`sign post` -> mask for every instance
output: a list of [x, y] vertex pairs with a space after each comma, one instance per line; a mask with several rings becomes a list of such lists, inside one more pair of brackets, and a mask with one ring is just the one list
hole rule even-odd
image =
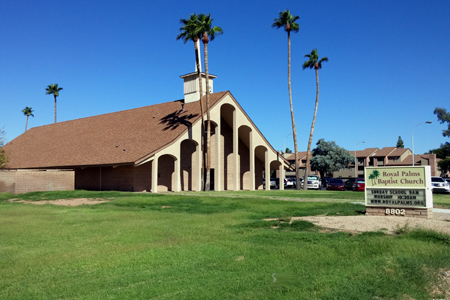
[[433, 203], [433, 199], [431, 181], [431, 171], [430, 166], [411, 166], [407, 167], [365, 167], [365, 193], [366, 215], [377, 216], [399, 216], [410, 217], [431, 218]]

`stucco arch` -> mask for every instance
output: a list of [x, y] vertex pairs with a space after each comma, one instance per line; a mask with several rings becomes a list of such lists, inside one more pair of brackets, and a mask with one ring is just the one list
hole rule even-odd
[[[255, 189], [259, 190], [264, 188], [263, 187], [263, 173], [265, 173], [269, 172], [269, 175], [270, 173], [270, 166], [268, 160], [268, 151], [267, 147], [261, 145], [257, 145], [259, 146], [256, 146], [254, 151], [255, 169]], [[267, 166], [267, 171], [266, 169]], [[269, 176], [270, 179], [270, 175]]]
[[240, 190], [252, 190], [252, 178], [251, 178], [253, 174], [252, 169], [253, 149], [252, 134], [252, 130], [248, 125], [243, 125], [238, 128], [239, 143], [238, 148], [239, 167], [240, 185]]
[[158, 192], [171, 191], [175, 191], [175, 179], [176, 181], [175, 172], [175, 161], [178, 159], [174, 155], [168, 154], [164, 154], [157, 158], [158, 160], [158, 170], [157, 174], [158, 178]]
[[225, 103], [220, 108], [220, 137], [221, 151], [224, 157], [220, 158], [222, 166], [221, 174], [222, 180], [222, 186], [224, 190], [230, 190], [237, 189], [235, 186], [236, 180], [235, 176], [236, 162], [235, 153], [237, 153], [234, 148], [238, 146], [235, 145], [235, 135], [234, 131], [236, 130], [235, 124], [236, 116], [235, 118], [236, 109], [233, 105]]
[[200, 179], [198, 176], [200, 164], [199, 158], [202, 158], [199, 154], [200, 148], [199, 144], [194, 140], [190, 139], [186, 139], [180, 142], [180, 187], [181, 191], [187, 191], [198, 190], [198, 180]]

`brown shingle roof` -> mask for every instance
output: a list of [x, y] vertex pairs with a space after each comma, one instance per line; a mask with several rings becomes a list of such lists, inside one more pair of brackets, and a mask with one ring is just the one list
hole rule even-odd
[[371, 156], [378, 157], [385, 157], [387, 156], [397, 148], [395, 147], [385, 147], [381, 149], [376, 151], [374, 155]]
[[[367, 148], [363, 150], [357, 150], [356, 153], [356, 157], [359, 158], [365, 158], [369, 156], [375, 152], [375, 151], [380, 150], [377, 148]], [[353, 156], [355, 155], [355, 151], [349, 150], [348, 150]]]
[[[306, 156], [307, 152], [305, 151], [301, 152], [297, 152], [298, 154], [299, 159], [306, 158]], [[289, 155], [286, 157], [286, 160], [295, 160], [295, 153], [293, 153]]]
[[[198, 101], [186, 104], [182, 113], [182, 101], [173, 101], [139, 108], [52, 124], [33, 128], [6, 144], [3, 148], [8, 153], [9, 159], [8, 168], [48, 168], [99, 165], [131, 164], [165, 146], [169, 144], [186, 131], [189, 123], [193, 124], [200, 119], [200, 109]], [[229, 92], [211, 93], [209, 102], [211, 107]]]
[[407, 148], [397, 148], [387, 156], [391, 157], [400, 156], [404, 154], [407, 150], [408, 151], [410, 150]]
[[[405, 157], [405, 159], [401, 161], [391, 162], [388, 164], [391, 166], [399, 165], [400, 166], [407, 166], [412, 165], [412, 154]], [[415, 165], [421, 165], [421, 160], [422, 158], [430, 160], [428, 159], [432, 158], [432, 155], [434, 154], [422, 154], [418, 155], [414, 155], [414, 161]]]

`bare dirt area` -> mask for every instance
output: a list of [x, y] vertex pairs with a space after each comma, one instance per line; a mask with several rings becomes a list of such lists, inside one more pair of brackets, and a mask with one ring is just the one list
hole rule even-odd
[[406, 229], [412, 230], [422, 228], [420, 229], [431, 230], [450, 235], [450, 214], [446, 213], [433, 213], [431, 219], [390, 216], [336, 216], [321, 216], [293, 217], [290, 221], [301, 220], [305, 220], [321, 227], [340, 231], [355, 232], [378, 231], [382, 231], [386, 233], [393, 234], [399, 230]]
[[53, 204], [53, 205], [68, 206], [72, 207], [76, 206], [85, 205], [92, 205], [109, 202], [109, 201], [105, 200], [101, 200], [89, 198], [75, 198], [73, 199], [62, 199], [56, 200], [34, 201], [28, 201], [24, 200], [10, 199], [9, 202], [14, 203], [22, 203], [38, 205]]

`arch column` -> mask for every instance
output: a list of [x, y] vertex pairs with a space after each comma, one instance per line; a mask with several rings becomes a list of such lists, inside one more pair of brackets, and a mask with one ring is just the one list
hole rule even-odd
[[196, 191], [201, 191], [202, 175], [201, 177], [202, 165], [202, 154], [201, 143], [197, 143], [196, 149], [197, 161], [197, 171], [195, 175], [192, 171], [192, 175], [193, 177], [195, 176], [197, 180], [196, 183]]
[[252, 129], [249, 133], [249, 148], [250, 156], [249, 154], [250, 162], [250, 190], [255, 190], [255, 184], [256, 186], [255, 177], [255, 161], [256, 157], [255, 156], [255, 152], [253, 138], [254, 135]]
[[221, 169], [222, 171], [221, 160], [222, 156], [221, 135], [221, 122], [220, 117], [217, 123], [215, 137], [216, 135], [216, 158], [215, 179], [215, 188], [214, 186], [215, 191], [221, 191], [222, 189], [221, 183], [222, 181], [222, 174]]
[[[174, 162], [175, 181], [174, 186], [174, 191], [176, 192], [180, 192], [181, 190], [181, 176], [180, 171], [181, 167], [180, 165], [181, 157], [179, 153], [178, 157], [175, 157]], [[179, 146], [178, 149], [180, 149], [181, 150]]]
[[268, 149], [265, 149], [265, 190], [270, 190], [270, 166], [269, 157], [269, 153]]
[[151, 192], [153, 193], [157, 193], [158, 191], [158, 161], [159, 157], [155, 155], [152, 161], [152, 167], [151, 186]]
[[283, 164], [282, 162], [279, 167], [279, 179], [280, 181], [279, 186], [279, 190], [284, 190], [284, 179], [285, 177]]
[[239, 170], [239, 166], [238, 147], [238, 143], [239, 139], [238, 134], [237, 115], [237, 111], [235, 108], [233, 111], [233, 129], [232, 127], [233, 135], [233, 153], [234, 159], [233, 163], [234, 165], [234, 174], [233, 178], [234, 186], [234, 190], [237, 191], [239, 190], [239, 181], [240, 177]]

